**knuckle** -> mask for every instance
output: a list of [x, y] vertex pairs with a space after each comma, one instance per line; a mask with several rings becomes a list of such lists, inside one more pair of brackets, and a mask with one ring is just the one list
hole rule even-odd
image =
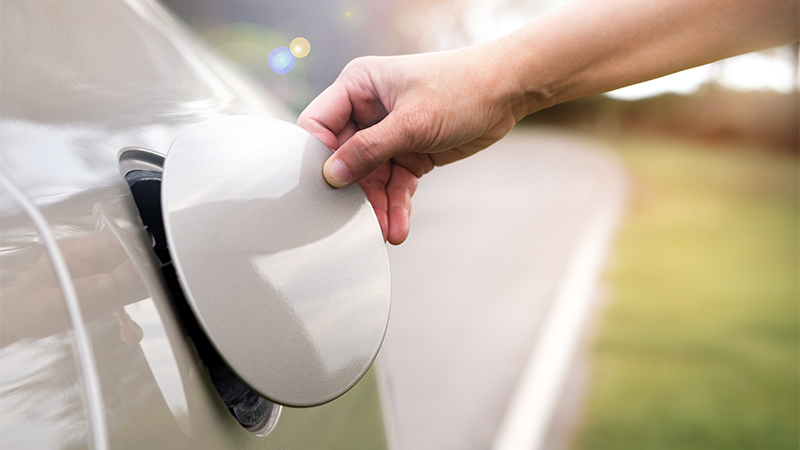
[[353, 59], [347, 63], [342, 71], [342, 74], [350, 74], [354, 72], [360, 72], [367, 71], [371, 67], [375, 65], [377, 58], [373, 56], [362, 56]]

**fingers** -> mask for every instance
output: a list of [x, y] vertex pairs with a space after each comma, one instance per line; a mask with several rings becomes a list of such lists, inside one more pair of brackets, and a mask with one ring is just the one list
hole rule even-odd
[[311, 133], [331, 149], [337, 149], [340, 143], [337, 137], [351, 122], [352, 106], [347, 89], [341, 84], [334, 84], [326, 89], [308, 105], [298, 119], [297, 124]]
[[411, 198], [416, 190], [418, 183], [418, 177], [413, 173], [404, 167], [396, 164], [393, 167], [391, 178], [386, 188], [389, 208], [388, 214], [389, 228], [387, 233], [385, 233], [389, 242], [394, 245], [398, 245], [404, 242], [408, 236], [410, 228]]
[[363, 180], [359, 182], [366, 195], [368, 200], [372, 206], [374, 212], [380, 227], [384, 241], [388, 241], [389, 225], [389, 219], [388, 212], [389, 210], [388, 197], [386, 193], [385, 186], [379, 186], [371, 184]]
[[365, 177], [396, 155], [409, 151], [413, 148], [414, 137], [406, 122], [396, 114], [389, 114], [386, 118], [372, 126], [357, 132], [338, 149], [326, 162], [323, 167], [323, 173], [327, 182], [332, 186], [339, 188], [347, 186]]
[[412, 173], [413, 173], [416, 178], [420, 178], [425, 174], [431, 171], [436, 166], [433, 155], [421, 153], [411, 153], [396, 156], [393, 160], [394, 163], [403, 167]]
[[389, 205], [386, 187], [390, 181], [392, 170], [392, 166], [390, 162], [380, 167], [370, 175], [359, 182], [373, 208], [383, 234], [384, 241], [388, 240], [389, 224]]
[[340, 147], [348, 140], [359, 130], [358, 126], [355, 122], [351, 121], [345, 126], [346, 127], [337, 134], [337, 146], [331, 149], [335, 150]]
[[379, 223], [385, 241], [398, 245], [405, 241], [409, 233], [410, 225], [411, 199], [418, 185], [418, 178], [416, 174], [401, 165], [391, 162], [383, 165], [377, 170], [359, 182], [373, 208]]

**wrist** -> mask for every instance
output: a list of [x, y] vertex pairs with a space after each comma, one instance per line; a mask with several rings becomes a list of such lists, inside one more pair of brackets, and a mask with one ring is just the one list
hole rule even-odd
[[528, 115], [557, 103], [555, 91], [551, 89], [546, 81], [549, 76], [544, 66], [536, 63], [537, 55], [535, 50], [526, 46], [522, 46], [519, 39], [515, 39], [513, 33], [480, 45], [493, 56], [494, 68], [491, 83], [498, 88], [505, 103], [516, 121]]

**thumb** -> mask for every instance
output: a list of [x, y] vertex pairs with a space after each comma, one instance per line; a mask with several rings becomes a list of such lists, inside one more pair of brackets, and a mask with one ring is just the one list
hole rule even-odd
[[396, 155], [409, 152], [413, 138], [406, 123], [395, 114], [390, 114], [384, 119], [372, 126], [359, 131], [343, 144], [326, 162], [323, 167], [323, 174], [327, 182], [332, 186], [338, 188], [344, 187], [354, 183], [365, 177]]

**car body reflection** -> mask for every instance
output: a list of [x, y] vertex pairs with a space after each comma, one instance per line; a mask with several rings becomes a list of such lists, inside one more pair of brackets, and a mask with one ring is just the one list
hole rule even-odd
[[[258, 437], [241, 426], [225, 408], [185, 330], [126, 182], [120, 175], [117, 154], [124, 147], [148, 148], [164, 156], [179, 134], [209, 118], [240, 114], [293, 119], [281, 104], [254, 91], [228, 64], [207, 53], [159, 3], [141, 0], [61, 2], [33, 0], [2, 0], [0, 21], [0, 154], [3, 172], [31, 200], [57, 244], [51, 249], [45, 248], [41, 234], [9, 193], [0, 191], [0, 448], [73, 449], [91, 448], [260, 449], [295, 448], [386, 448], [374, 375], [370, 374], [349, 393], [325, 406], [303, 409], [285, 408], [277, 428], [266, 437]], [[95, 358], [103, 409], [94, 408], [85, 398], [87, 373], [81, 369], [65, 301], [49, 250], [63, 257]], [[89, 412], [97, 413], [108, 429], [107, 442], [92, 442]]]

